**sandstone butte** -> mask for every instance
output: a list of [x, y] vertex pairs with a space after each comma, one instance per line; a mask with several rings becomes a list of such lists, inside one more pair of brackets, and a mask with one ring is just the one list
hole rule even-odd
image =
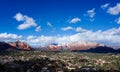
[[19, 41], [13, 42], [9, 42], [8, 44], [18, 49], [25, 50], [30, 50], [30, 45], [24, 42], [22, 42], [18, 40]]

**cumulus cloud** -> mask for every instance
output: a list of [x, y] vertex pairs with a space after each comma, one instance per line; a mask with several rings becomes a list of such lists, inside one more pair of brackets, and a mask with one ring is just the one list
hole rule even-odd
[[37, 25], [37, 24], [33, 18], [31, 17], [26, 16], [28, 15], [22, 15], [21, 13], [17, 13], [14, 17], [17, 21], [23, 21], [23, 23], [18, 26], [17, 29], [22, 30], [32, 27], [36, 27]]
[[89, 19], [92, 23], [94, 21], [95, 13], [96, 15], [95, 10], [95, 8], [94, 8], [90, 10], [88, 10], [86, 14], [83, 15], [85, 16], [87, 16], [91, 19]]
[[120, 17], [116, 19], [115, 22], [118, 24], [120, 24]]
[[33, 35], [29, 36], [28, 35], [27, 40], [29, 40], [33, 39], [37, 36], [31, 36]]
[[[120, 45], [120, 40], [119, 42], [120, 38], [119, 40], [120, 32], [120, 27], [118, 28], [114, 28], [104, 31], [99, 30], [95, 32], [94, 32], [90, 30], [82, 29], [84, 30], [86, 30], [81, 33], [78, 33], [74, 35], [73, 34], [73, 38], [75, 35], [75, 39], [76, 38], [79, 40], [85, 41], [89, 41], [101, 43], [108, 45], [114, 46], [115, 43], [119, 43]], [[77, 37], [78, 35], [78, 38]]]
[[41, 31], [41, 26], [37, 26], [39, 27], [36, 27], [35, 31], [37, 32]]
[[101, 5], [102, 10], [103, 9], [107, 8], [107, 7], [111, 4], [107, 3], [103, 5]]
[[71, 23], [73, 23], [74, 24], [80, 21], [81, 21], [81, 19], [77, 17], [72, 19], [68, 22]]
[[47, 26], [52, 27], [53, 27], [51, 23], [49, 22], [47, 22]]
[[112, 15], [118, 15], [120, 12], [120, 3], [117, 3], [119, 4], [115, 4], [117, 5], [113, 7], [109, 7], [109, 9], [107, 10], [107, 14], [108, 13]]
[[5, 32], [6, 33], [1, 33], [0, 36], [0, 40], [3, 41], [10, 41], [15, 40], [22, 39], [22, 35], [20, 35], [9, 33], [9, 34]]
[[23, 15], [21, 13], [17, 13], [14, 17], [17, 21], [23, 21], [24, 19]]
[[38, 45], [36, 44], [41, 45], [46, 45], [51, 43], [54, 42], [54, 37], [50, 36], [46, 36], [43, 35], [39, 36], [28, 36], [26, 41], [31, 44], [35, 44]]
[[61, 30], [65, 31], [69, 30], [73, 30], [74, 28], [70, 26], [66, 27], [61, 28]]
[[93, 18], [94, 17], [96, 13], [95, 12], [95, 8], [92, 9], [87, 11], [88, 16], [91, 18]]
[[119, 35], [120, 33], [120, 27], [118, 28], [113, 28], [103, 32], [104, 34], [111, 35]]
[[76, 32], [86, 32], [87, 30], [80, 27], [77, 27], [76, 30]]
[[31, 43], [42, 44], [42, 45], [49, 44], [53, 42], [55, 42], [59, 44], [63, 43], [74, 42], [80, 42], [78, 41], [83, 42], [87, 42], [85, 41], [90, 42], [96, 42], [102, 44], [104, 44], [109, 46], [113, 46], [114, 48], [114, 44], [120, 45], [120, 37], [119, 39], [120, 35], [120, 27], [118, 28], [114, 28], [104, 31], [99, 30], [94, 32], [94, 31], [84, 29], [79, 27], [80, 28], [77, 28], [79, 32], [75, 34], [67, 36], [42, 36], [44, 35], [40, 36], [28, 36], [26, 41]]

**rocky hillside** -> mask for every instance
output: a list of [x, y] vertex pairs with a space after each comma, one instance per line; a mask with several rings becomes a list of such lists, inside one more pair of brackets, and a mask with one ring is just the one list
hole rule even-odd
[[65, 43], [60, 45], [58, 44], [51, 44], [47, 47], [51, 50], [86, 50], [90, 48], [93, 48], [99, 46], [103, 46], [101, 44], [89, 42], [68, 42], [70, 43]]
[[98, 53], [120, 53], [120, 49], [115, 49], [111, 47], [103, 46], [97, 46], [99, 47], [92, 48], [85, 50], [73, 50], [73, 52], [85, 52]]
[[4, 42], [0, 42], [0, 50], [15, 50], [17, 48], [10, 45], [9, 44]]
[[0, 42], [0, 50], [5, 50], [9, 51], [14, 50], [30, 50], [30, 45], [26, 43], [19, 41], [15, 41], [17, 42], [11, 42], [7, 43], [3, 42]]

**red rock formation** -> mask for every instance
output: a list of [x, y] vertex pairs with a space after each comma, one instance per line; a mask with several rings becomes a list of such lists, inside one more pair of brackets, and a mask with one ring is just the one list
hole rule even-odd
[[90, 42], [69, 42], [69, 43], [58, 45], [49, 45], [50, 50], [62, 50], [60, 49], [67, 50], [85, 50], [90, 48], [94, 48], [98, 46], [101, 46], [101, 44]]
[[98, 47], [96, 46], [101, 46], [101, 45], [97, 43], [87, 42], [74, 42], [76, 43], [70, 42], [72, 43], [68, 43], [67, 45], [70, 50], [85, 50], [91, 48]]
[[61, 46], [53, 45], [49, 45], [50, 50], [60, 50], [61, 48]]
[[17, 48], [17, 49], [26, 50], [30, 50], [30, 48], [29, 44], [23, 42], [17, 41], [16, 42], [12, 42], [8, 43], [10, 45]]

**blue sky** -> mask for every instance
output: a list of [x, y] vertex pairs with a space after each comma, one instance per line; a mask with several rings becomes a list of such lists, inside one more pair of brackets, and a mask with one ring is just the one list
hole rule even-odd
[[[0, 0], [0, 40], [3, 41], [12, 41], [20, 39], [21, 40], [27, 42], [31, 44], [39, 44], [43, 43], [46, 44], [52, 42], [61, 42], [80, 41], [90, 41], [104, 44], [108, 45], [112, 45], [112, 46], [116, 44], [118, 46], [120, 43], [120, 38], [119, 40], [120, 34], [120, 1], [118, 0], [96, 0], [92, 1], [88, 0]], [[63, 41], [60, 40], [63, 39]]]

